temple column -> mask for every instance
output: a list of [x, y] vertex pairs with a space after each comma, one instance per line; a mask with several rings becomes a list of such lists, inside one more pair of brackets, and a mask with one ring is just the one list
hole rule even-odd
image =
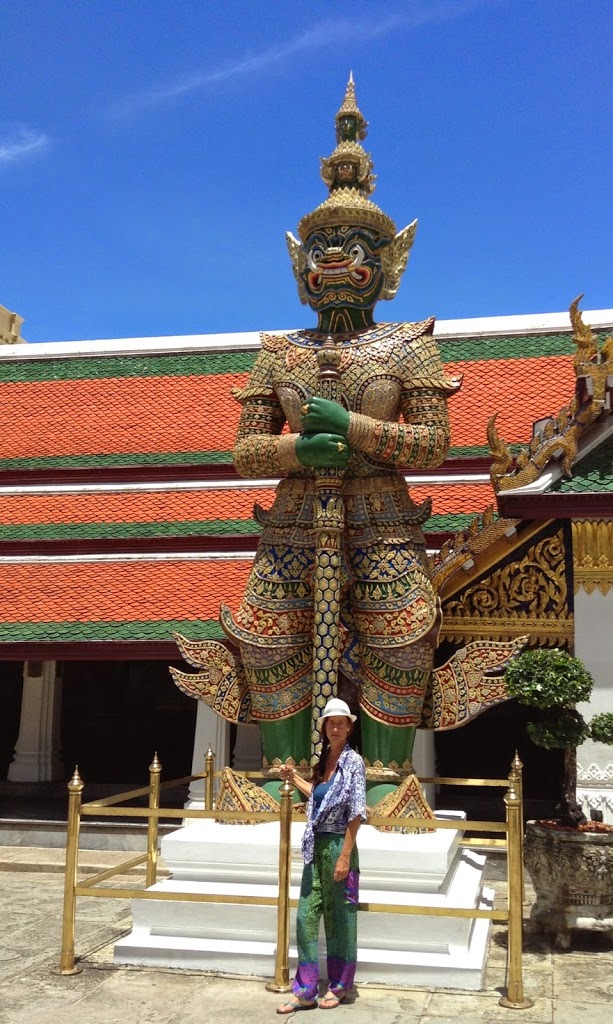
[[[435, 763], [435, 735], [433, 731], [417, 730], [413, 749], [412, 760], [414, 771], [417, 776], [432, 777], [436, 776]], [[435, 784], [430, 783], [422, 786], [423, 793], [431, 807], [435, 809]]]
[[[229, 750], [229, 725], [200, 699], [197, 703], [197, 712], [191, 773], [196, 774], [204, 771], [206, 754], [210, 745], [215, 755], [215, 769], [219, 770], [228, 764]], [[204, 779], [191, 782], [185, 807], [204, 808]]]
[[242, 724], [237, 726], [236, 739], [233, 754], [233, 768], [237, 771], [260, 771], [262, 767], [262, 746], [259, 726], [255, 724]]
[[57, 674], [56, 661], [33, 662], [24, 662], [20, 727], [13, 760], [8, 769], [8, 780], [12, 782], [48, 782], [63, 778], [64, 772], [60, 756], [61, 698], [61, 679]]
[[[611, 626], [613, 622], [613, 520], [572, 522], [575, 595], [574, 607], [575, 629], [575, 656], [581, 660], [592, 674], [595, 684], [589, 704], [580, 705], [579, 709], [588, 721], [596, 714], [609, 711], [613, 706], [613, 680], [611, 676]], [[587, 740], [577, 751], [578, 769], [578, 799], [589, 817], [590, 810], [601, 811], [605, 822], [613, 825], [613, 747]]]

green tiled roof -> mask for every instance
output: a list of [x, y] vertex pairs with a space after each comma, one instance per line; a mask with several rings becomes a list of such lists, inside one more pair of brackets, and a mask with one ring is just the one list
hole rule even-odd
[[[0, 362], [0, 380], [7, 382], [118, 378], [125, 377], [198, 376], [249, 372], [257, 355], [257, 350], [232, 352], [149, 355], [113, 355], [5, 361]], [[446, 363], [538, 357], [574, 354], [575, 348], [570, 332], [549, 335], [497, 336], [475, 339], [443, 340], [439, 343], [442, 359]], [[599, 337], [602, 342], [606, 336], [604, 331]]]
[[[258, 535], [262, 527], [253, 519], [217, 519], [213, 520], [164, 522], [50, 523], [0, 524], [0, 542], [71, 541], [102, 539], [164, 538], [179, 537], [216, 537]], [[432, 515], [425, 525], [425, 531], [431, 533], [455, 531], [467, 528], [476, 513], [467, 513]]]
[[573, 466], [571, 479], [562, 479], [553, 486], [551, 490], [563, 493], [600, 492], [613, 492], [613, 437], [610, 438]]
[[466, 529], [475, 518], [476, 512], [469, 513], [453, 513], [436, 515], [432, 515], [427, 521], [424, 527], [425, 533], [435, 533], [454, 532]]
[[0, 644], [31, 642], [60, 643], [151, 641], [173, 642], [173, 632], [180, 632], [193, 639], [222, 639], [224, 635], [218, 622], [214, 620], [201, 621], [189, 620], [175, 620], [177, 621], [73, 622], [0, 623]]
[[161, 538], [176, 537], [247, 535], [259, 533], [261, 528], [254, 520], [218, 519], [216, 520], [161, 522], [58, 523], [14, 524], [7, 525], [0, 523], [0, 541], [86, 540], [99, 539]]
[[444, 363], [509, 359], [521, 359], [548, 356], [571, 355], [577, 350], [570, 333], [556, 333], [549, 335], [495, 336], [487, 338], [465, 339], [454, 341], [443, 340], [439, 344], [442, 359]]
[[30, 470], [41, 469], [103, 469], [108, 468], [175, 465], [204, 465], [227, 464], [232, 461], [231, 451], [217, 451], [215, 452], [186, 452], [162, 453], [96, 454], [76, 456], [60, 456], [12, 458], [0, 459], [0, 470], [9, 471], [24, 469]]
[[125, 377], [137, 377], [194, 376], [249, 372], [256, 357], [256, 351], [242, 352], [233, 352], [153, 355], [115, 356], [34, 359], [0, 363], [0, 380], [4, 382], [43, 381], [89, 379], [113, 379]]
[[[96, 454], [75, 456], [60, 456], [12, 458], [0, 459], [0, 471], [60, 469], [107, 469], [129, 467], [192, 466], [228, 465], [232, 463], [232, 450], [211, 452], [145, 453]], [[467, 458], [490, 457], [488, 445], [472, 445], [470, 446], [451, 446], [448, 458]], [[523, 449], [523, 444], [509, 444], [512, 454], [519, 454]]]

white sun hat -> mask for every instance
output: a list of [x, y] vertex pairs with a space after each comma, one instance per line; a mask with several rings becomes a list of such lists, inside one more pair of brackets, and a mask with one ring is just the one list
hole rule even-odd
[[346, 702], [338, 698], [331, 698], [327, 703], [320, 717], [320, 720], [334, 716], [342, 716], [347, 717], [353, 722], [357, 721], [357, 716], [351, 713], [349, 706]]

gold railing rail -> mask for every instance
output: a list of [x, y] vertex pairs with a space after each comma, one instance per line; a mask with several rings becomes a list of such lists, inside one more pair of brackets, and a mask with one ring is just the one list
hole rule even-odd
[[[214, 808], [214, 784], [222, 773], [215, 770], [215, 756], [210, 746], [206, 753], [204, 772], [161, 783], [162, 766], [156, 753], [149, 768], [149, 786], [86, 803], [81, 802], [84, 786], [77, 766], [67, 786], [69, 794], [61, 954], [58, 975], [74, 975], [82, 970], [75, 958], [76, 897], [83, 896], [124, 899], [172, 900], [176, 902], [235, 903], [277, 907], [277, 938], [274, 979], [265, 986], [275, 992], [289, 992], [289, 911], [298, 901], [290, 898], [291, 856], [292, 786], [286, 782], [280, 787], [280, 812], [221, 811]], [[274, 897], [169, 892], [151, 889], [157, 877], [159, 817], [167, 819], [214, 818], [219, 821], [280, 822], [278, 895]], [[504, 839], [480, 838], [462, 839], [462, 846], [503, 849], [507, 851], [508, 896], [506, 909], [496, 909], [360, 903], [359, 911], [441, 917], [484, 918], [508, 923], [507, 989], [499, 1004], [514, 1009], [529, 1008], [534, 1003], [524, 994], [522, 966], [523, 843], [522, 765], [516, 753], [507, 780], [425, 777], [419, 782], [469, 786], [484, 786], [505, 788], [506, 822], [447, 819], [410, 819], [411, 828], [459, 829], [482, 833], [504, 833]], [[147, 819], [147, 852], [78, 882], [79, 833], [82, 816], [142, 817]], [[160, 807], [160, 792], [205, 778], [204, 809]], [[145, 888], [96, 888], [100, 883], [126, 872], [145, 863]], [[367, 823], [377, 826], [399, 824], [398, 819], [372, 815]], [[116, 806], [144, 796], [148, 797], [148, 807]], [[270, 778], [270, 772], [240, 772], [247, 778]]]

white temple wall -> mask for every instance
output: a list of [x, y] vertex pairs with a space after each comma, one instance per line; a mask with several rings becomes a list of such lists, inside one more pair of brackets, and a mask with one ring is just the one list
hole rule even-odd
[[[575, 594], [575, 654], [586, 666], [594, 677], [595, 685], [590, 702], [580, 705], [579, 709], [587, 720], [599, 713], [613, 711], [613, 587], [605, 595], [597, 587], [590, 595], [582, 588]], [[604, 822], [613, 823], [613, 747], [587, 740], [578, 750], [578, 797], [583, 803], [584, 811], [589, 814], [590, 809], [602, 812]]]

